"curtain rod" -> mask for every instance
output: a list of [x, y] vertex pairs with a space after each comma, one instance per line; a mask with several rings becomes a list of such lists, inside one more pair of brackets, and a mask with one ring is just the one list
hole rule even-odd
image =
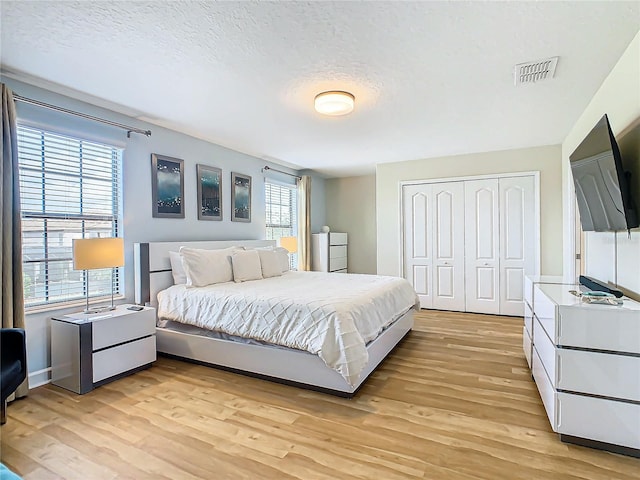
[[275, 169], [266, 165], [263, 167], [263, 171], [266, 170], [271, 170], [276, 172], [294, 177], [298, 179], [299, 179], [303, 178], [297, 175], [286, 172], [281, 170]]
[[130, 138], [130, 133], [135, 133], [147, 136], [147, 137], [151, 136], [151, 131], [128, 126], [108, 120], [71, 110], [32, 99], [18, 95], [14, 93], [13, 97], [15, 101], [19, 101], [25, 103], [34, 105], [83, 118], [127, 130], [127, 138]]

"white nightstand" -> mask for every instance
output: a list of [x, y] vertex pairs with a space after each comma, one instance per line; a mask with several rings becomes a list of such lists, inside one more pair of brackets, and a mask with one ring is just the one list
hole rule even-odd
[[52, 384], [59, 386], [80, 394], [86, 393], [101, 385], [150, 366], [156, 359], [156, 339], [155, 335], [156, 315], [154, 308], [146, 307], [139, 311], [128, 310], [129, 305], [118, 305], [114, 311], [87, 315], [80, 313], [51, 318], [51, 342]]

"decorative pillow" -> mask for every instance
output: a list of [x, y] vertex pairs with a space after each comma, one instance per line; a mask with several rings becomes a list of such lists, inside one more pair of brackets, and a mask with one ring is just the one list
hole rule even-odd
[[182, 264], [182, 259], [179, 252], [174, 252], [169, 252], [172, 273], [174, 284], [178, 285], [187, 283], [187, 278], [186, 273]]
[[256, 250], [238, 250], [233, 253], [231, 257], [232, 260], [233, 276], [234, 281], [238, 283], [245, 281], [262, 279], [263, 277], [261, 266], [260, 257]]
[[231, 255], [237, 250], [236, 246], [223, 249], [211, 250], [180, 247], [180, 254], [182, 258], [182, 262], [187, 278], [186, 285], [189, 286], [199, 287], [219, 283], [229, 282], [233, 280], [233, 273], [231, 261]]
[[258, 251], [262, 272], [262, 276], [265, 278], [273, 277], [282, 275], [282, 265], [281, 258], [279, 253], [273, 250], [261, 249], [255, 251]]

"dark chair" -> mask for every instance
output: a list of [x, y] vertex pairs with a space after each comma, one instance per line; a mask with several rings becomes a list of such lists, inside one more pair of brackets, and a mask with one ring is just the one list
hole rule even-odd
[[6, 400], [18, 387], [25, 379], [27, 374], [26, 359], [26, 337], [24, 329], [12, 328], [2, 328], [0, 331], [0, 355], [1, 359], [0, 382], [1, 398], [0, 396], [1, 413], [0, 424], [6, 423]]

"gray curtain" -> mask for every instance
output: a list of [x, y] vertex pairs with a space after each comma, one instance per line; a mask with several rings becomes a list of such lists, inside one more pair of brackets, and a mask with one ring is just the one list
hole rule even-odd
[[[0, 195], [0, 208], [2, 217], [0, 224], [0, 236], [2, 240], [2, 248], [0, 249], [1, 281], [0, 309], [2, 313], [2, 328], [25, 328], [24, 312], [22, 261], [21, 220], [18, 163], [16, 113], [12, 91], [4, 84], [0, 84], [2, 97], [1, 121], [2, 125], [2, 149], [0, 165], [0, 177], [2, 188]], [[25, 380], [18, 388], [15, 395], [19, 397], [27, 395], [29, 381]]]
[[311, 195], [311, 177], [304, 175], [298, 182], [298, 265], [298, 269], [302, 271], [307, 271], [311, 270], [311, 229], [310, 225]]

